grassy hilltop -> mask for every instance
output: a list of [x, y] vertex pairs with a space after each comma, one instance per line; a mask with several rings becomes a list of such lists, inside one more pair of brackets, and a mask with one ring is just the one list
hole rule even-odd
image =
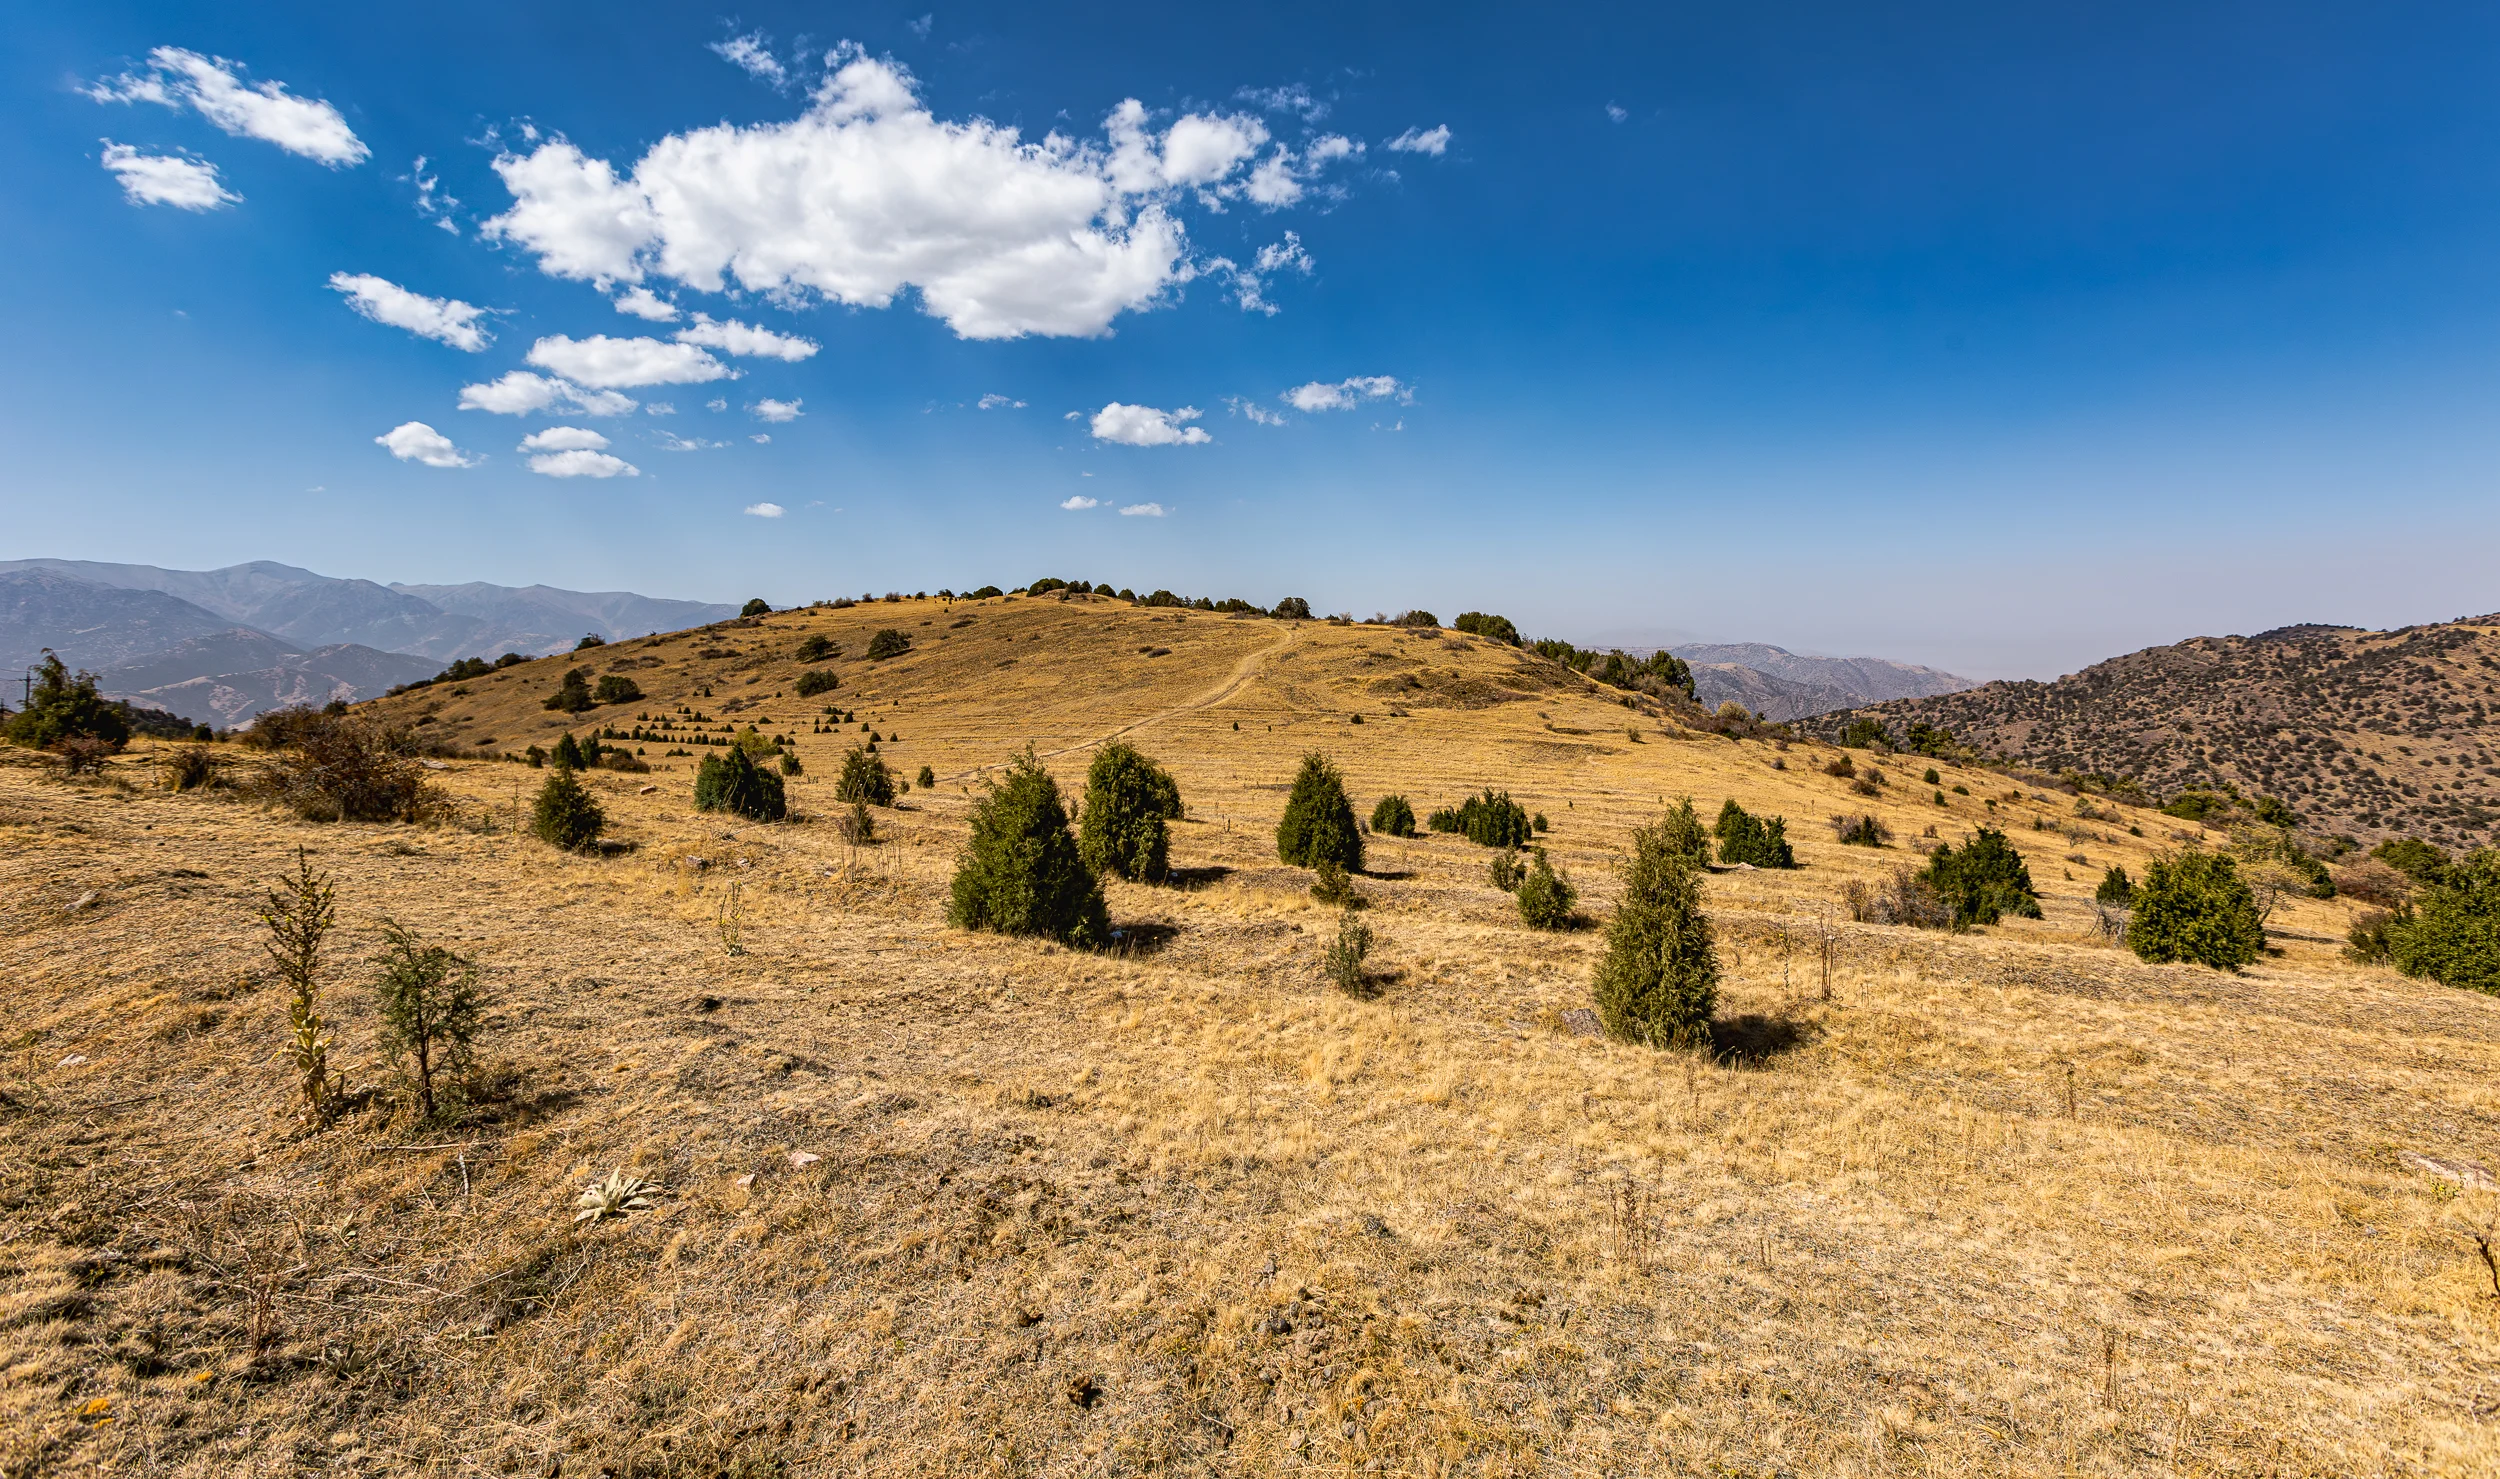
[[[0, 1101], [0, 1472], [617, 1474], [2493, 1473], [2497, 1285], [2466, 1232], [2490, 1228], [2500, 1002], [2341, 959], [2356, 904], [2286, 896], [2266, 922], [2271, 953], [2241, 974], [2139, 963], [2100, 933], [2094, 886], [2207, 834], [2197, 823], [1936, 762], [1793, 742], [1704, 732], [1516, 648], [1455, 633], [1153, 610], [1083, 597], [813, 608], [525, 663], [362, 706], [458, 752], [515, 753], [614, 728], [650, 771], [585, 770], [617, 850], [571, 855], [516, 831], [545, 772], [499, 759], [436, 760], [442, 819], [423, 825], [310, 824], [235, 789], [164, 790], [152, 741], [84, 776], [0, 750], [0, 1039], [9, 1047]], [[946, 927], [948, 877], [986, 779], [1029, 743], [1075, 802], [1093, 746], [1119, 736], [1170, 770], [1186, 803], [1165, 885], [1107, 884], [1116, 947], [1090, 952]], [[1715, 871], [1703, 883], [1724, 973], [1709, 1045], [1661, 1053], [1576, 1032], [1630, 832], [1680, 797], [1786, 818], [1801, 868]], [[1358, 816], [1395, 791], [1422, 815], [1492, 785], [1551, 823], [1538, 840], [1581, 890], [1581, 929], [1532, 932], [1464, 837], [1367, 838], [1375, 1000], [1331, 990], [1320, 963], [1339, 917], [1274, 850], [1287, 787], [1311, 750], [1341, 767]], [[386, 917], [477, 962], [487, 1015], [465, 1109], [421, 1124], [379, 1048], [374, 965]], [[254, 913], [301, 846], [337, 890], [324, 1002], [351, 1109], [316, 1135], [291, 1117], [287, 1012]], [[1842, 898], [1986, 824], [2022, 851], [2043, 912], [1963, 934], [1850, 921]], [[693, 766], [750, 723], [796, 751], [788, 822], [763, 825], [692, 809]], [[855, 847], [832, 795], [844, 753], [869, 736], [909, 787]], [[633, 681], [641, 697], [568, 714], [543, 707], [570, 667]], [[583, 1188], [617, 1170], [652, 1184], [646, 1207], [575, 1224]], [[1874, 815], [1891, 846], [1841, 846], [1828, 818]], [[886, 628], [910, 650], [866, 657]]]

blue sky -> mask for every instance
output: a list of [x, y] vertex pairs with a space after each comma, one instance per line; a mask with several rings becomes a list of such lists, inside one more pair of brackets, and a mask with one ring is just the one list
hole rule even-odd
[[2315, 619], [2385, 626], [2499, 609], [2500, 10], [2458, 5], [1791, 5], [1553, 9], [916, 6], [13, 6], [0, 20], [0, 245], [18, 283], [0, 382], [7, 553], [207, 566], [263, 557], [385, 580], [532, 583], [770, 601], [1058, 576], [1354, 610], [1503, 610], [1532, 633], [1624, 641], [1695, 636], [1927, 662], [1979, 676], [2049, 676], [2140, 645]]

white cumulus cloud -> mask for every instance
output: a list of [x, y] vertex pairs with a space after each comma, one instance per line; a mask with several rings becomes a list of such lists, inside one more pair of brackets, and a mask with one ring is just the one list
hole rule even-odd
[[1308, 413], [1351, 409], [1365, 401], [1396, 398], [1402, 402], [1412, 401], [1412, 390], [1391, 376], [1353, 377], [1337, 383], [1311, 382], [1284, 392], [1284, 400], [1295, 408]]
[[711, 44], [711, 50], [756, 78], [778, 87], [784, 85], [788, 79], [787, 69], [770, 51], [761, 32], [756, 32]]
[[786, 511], [782, 506], [776, 503], [766, 501], [745, 506], [742, 510], [743, 514], [768, 519], [778, 519], [783, 517]]
[[323, 100], [295, 97], [279, 82], [244, 83], [237, 63], [171, 46], [153, 49], [146, 69], [102, 81], [86, 90], [88, 96], [105, 104], [144, 101], [171, 107], [190, 106], [229, 135], [260, 139], [335, 168], [361, 162], [370, 152], [335, 107]]
[[1440, 156], [1446, 152], [1451, 136], [1451, 129], [1446, 125], [1440, 125], [1428, 130], [1410, 127], [1384, 145], [1387, 150]]
[[605, 436], [586, 427], [555, 426], [543, 429], [525, 438], [516, 449], [525, 452], [550, 452], [584, 450], [605, 451], [610, 444]]
[[600, 389], [667, 384], [699, 383], [734, 377], [735, 373], [698, 347], [644, 337], [618, 338], [596, 334], [580, 340], [560, 335], [538, 339], [526, 357], [528, 362], [574, 383]]
[[827, 55], [831, 70], [799, 118], [748, 126], [725, 123], [667, 136], [624, 170], [556, 137], [494, 162], [514, 204], [485, 225], [489, 233], [532, 252], [549, 275], [629, 285], [656, 276], [702, 292], [743, 291], [880, 308], [914, 287], [924, 308], [965, 339], [1104, 335], [1120, 314], [1149, 308], [1192, 274], [1184, 231], [1168, 208], [1178, 196], [1251, 190], [1241, 171], [1267, 131], [1255, 118], [1188, 113], [1157, 134], [1139, 103], [1125, 102], [1106, 119], [1107, 144], [1081, 143], [1055, 132], [1038, 141], [984, 119], [940, 120], [918, 99], [915, 80], [898, 64], [844, 45]]
[[560, 405], [589, 416], [617, 416], [631, 413], [638, 405], [633, 399], [613, 391], [588, 391], [562, 380], [515, 369], [494, 381], [461, 387], [459, 409], [481, 410], [496, 414], [526, 415]]
[[134, 147], [107, 140], [100, 159], [104, 167], [118, 178], [128, 200], [135, 205], [161, 204], [194, 211], [207, 211], [238, 203], [243, 197], [223, 187], [214, 164], [182, 157], [144, 154]]
[[530, 471], [539, 475], [558, 478], [588, 477], [604, 479], [620, 476], [639, 476], [639, 469], [620, 458], [601, 451], [585, 449], [546, 452], [531, 458], [528, 464]]
[[642, 286], [634, 286], [615, 296], [612, 303], [618, 312], [656, 322], [672, 322], [681, 315], [676, 306]]
[[1099, 500], [1081, 495], [1073, 495], [1057, 505], [1064, 510], [1075, 511], [1088, 510], [1099, 506]]
[[329, 279], [330, 288], [346, 295], [349, 305], [362, 316], [472, 353], [484, 350], [492, 337], [478, 322], [490, 311], [455, 299], [426, 297], [374, 275], [334, 272]]
[[715, 349], [737, 356], [774, 358], [792, 362], [805, 360], [818, 352], [819, 346], [813, 341], [800, 337], [782, 334], [735, 320], [715, 321], [698, 312], [692, 326], [674, 335], [677, 342]]
[[1160, 518], [1166, 516], [1167, 510], [1157, 502], [1146, 502], [1137, 504], [1122, 506], [1118, 511], [1121, 516], [1130, 517], [1149, 517]]
[[373, 439], [400, 460], [417, 462], [427, 466], [441, 468], [464, 468], [476, 465], [478, 459], [461, 452], [452, 441], [425, 423], [411, 420]]
[[1111, 402], [1091, 418], [1091, 434], [1098, 440], [1139, 447], [1203, 444], [1213, 439], [1203, 428], [1183, 424], [1198, 419], [1202, 414], [1197, 408], [1184, 406], [1170, 412], [1146, 406]]
[[758, 419], [771, 423], [785, 423], [799, 418], [802, 414], [803, 400], [797, 399], [786, 401], [766, 398], [749, 408]]

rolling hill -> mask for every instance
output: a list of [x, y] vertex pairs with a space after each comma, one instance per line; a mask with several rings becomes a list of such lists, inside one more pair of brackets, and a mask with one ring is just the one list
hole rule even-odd
[[[498, 753], [599, 725], [653, 768], [586, 773], [616, 850], [562, 854], [515, 830], [545, 773], [499, 760], [437, 759], [438, 821], [319, 826], [226, 789], [164, 790], [151, 744], [84, 779], [0, 750], [0, 1033], [12, 1044], [0, 1168], [0, 1468], [209, 1476], [252, 1471], [706, 1474], [1286, 1473], [2474, 1473], [2500, 1462], [2487, 1405], [2500, 1373], [2486, 1272], [2456, 1228], [2488, 1217], [2500, 1002], [2341, 961], [2352, 904], [2292, 897], [2268, 921], [2276, 953], [2234, 977], [2111, 950], [2089, 895], [2106, 866], [2143, 867], [2196, 828], [2132, 807], [2080, 818], [2067, 797], [1948, 761], [1934, 786], [1826, 775], [1824, 746], [1689, 731], [1530, 654], [1447, 633], [1155, 611], [1079, 598], [795, 611], [531, 662], [359, 708]], [[1116, 735], [1168, 764], [1184, 799], [1169, 884], [1107, 886], [1116, 944], [1095, 952], [950, 928], [948, 879], [986, 775], [1030, 745], [1074, 803], [1091, 753]], [[1786, 817], [1804, 867], [1704, 879], [1723, 974], [1711, 1044], [1665, 1053], [1584, 1036], [1578, 1025], [1630, 832], [1679, 794]], [[1550, 820], [1541, 843], [1582, 890], [1581, 928], [1532, 932], [1461, 837], [1372, 838], [1360, 890], [1377, 1000], [1331, 990], [1319, 957], [1344, 924], [1274, 852], [1295, 763], [1314, 750], [1341, 764], [1359, 814], [1393, 791], [1424, 811], [1493, 785]], [[456, 1112], [422, 1123], [384, 1050], [371, 962], [386, 918], [476, 963], [486, 1029]], [[306, 857], [338, 890], [322, 1009], [355, 1108], [316, 1134], [288, 1118], [288, 1005], [261, 949], [265, 888]], [[1993, 820], [2027, 858], [2046, 916], [1961, 935], [1849, 922], [1844, 896]], [[794, 820], [765, 826], [691, 808], [694, 757], [746, 722], [792, 736]], [[862, 845], [831, 823], [842, 754], [872, 739], [911, 784]], [[568, 717], [541, 706], [571, 665], [635, 680], [644, 697]], [[643, 1209], [577, 1222], [583, 1188], [617, 1171], [651, 1184]], [[1895, 845], [1840, 846], [1824, 817], [1871, 812]], [[242, 746], [213, 747], [234, 777], [264, 762]], [[864, 657], [880, 629], [911, 640], [889, 661]], [[795, 678], [813, 668], [838, 685], [802, 703]]]
[[2410, 833], [2459, 848], [2489, 843], [2500, 810], [2500, 615], [2384, 632], [2309, 624], [2251, 636], [2206, 637], [2125, 655], [2050, 682], [1994, 682], [1956, 694], [1894, 701], [1826, 717], [1816, 728], [1828, 731], [1852, 717], [1876, 717], [1899, 735], [1913, 722], [1945, 728], [1974, 748], [2032, 766], [2131, 776], [2159, 794], [2221, 785], [2286, 801], [2313, 830], [2373, 839]]

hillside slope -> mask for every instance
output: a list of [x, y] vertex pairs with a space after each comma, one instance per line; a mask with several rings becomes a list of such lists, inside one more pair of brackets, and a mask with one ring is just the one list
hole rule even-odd
[[0, 671], [11, 674], [39, 662], [45, 649], [53, 650], [74, 667], [97, 669], [121, 664], [233, 628], [232, 620], [167, 593], [102, 586], [44, 570], [0, 570]]
[[[1947, 728], [1963, 743], [2029, 765], [2133, 776], [2160, 793], [2224, 784], [2287, 801], [2313, 829], [2371, 839], [2408, 833], [2468, 848], [2493, 841], [2500, 810], [2500, 616], [2383, 632], [2308, 625], [2249, 637], [2201, 638], [2122, 656], [2050, 682], [1994, 682], [1963, 693], [1867, 706], [1859, 714], [1881, 719], [1898, 735], [1914, 721]], [[1816, 725], [1827, 730], [1856, 715], [1841, 714]]]
[[[0, 1472], [636, 1474], [2296, 1474], [2493, 1473], [2500, 1344], [2484, 1270], [2456, 1229], [2486, 1224], [2500, 1002], [2341, 963], [2348, 903], [2293, 899], [2269, 922], [2276, 953], [2240, 976], [2136, 963], [2095, 933], [2093, 882], [2198, 833], [2138, 808], [2081, 817], [2068, 797], [1949, 764], [1857, 795], [1821, 747], [1686, 732], [1519, 651], [1445, 634], [1147, 611], [1098, 601], [1000, 600], [793, 612], [529, 663], [368, 708], [500, 752], [597, 724], [648, 732], [649, 774], [588, 773], [621, 852], [562, 855], [513, 830], [543, 773], [500, 761], [441, 762], [450, 817], [435, 826], [313, 826], [228, 791], [163, 791], [147, 745], [87, 781], [0, 750], [0, 1039], [12, 1044], [0, 1120]], [[948, 928], [948, 878], [985, 770], [1031, 744], [1075, 802], [1092, 746], [1121, 734], [1171, 767], [1185, 799], [1168, 886], [1109, 885], [1116, 948], [1083, 952]], [[1805, 868], [1705, 880], [1724, 976], [1710, 1048], [1665, 1054], [1577, 1035], [1629, 831], [1679, 794], [1785, 815]], [[1422, 812], [1490, 784], [1548, 816], [1550, 856], [1583, 887], [1583, 928], [1532, 932], [1462, 838], [1371, 839], [1363, 893], [1378, 1000], [1338, 995], [1319, 965], [1341, 922], [1273, 852], [1295, 762], [1316, 749], [1343, 765], [1358, 812], [1395, 790]], [[463, 1114], [418, 1124], [381, 1049], [370, 965], [387, 918], [478, 961], [488, 1026]], [[313, 1136], [286, 1117], [286, 994], [268, 981], [256, 908], [301, 847], [338, 889], [323, 1012], [359, 1109]], [[1841, 895], [1990, 820], [2008, 827], [2044, 896], [2044, 916], [1962, 936], [1848, 923]], [[752, 721], [795, 736], [794, 821], [765, 827], [691, 809], [690, 728]], [[870, 727], [912, 786], [859, 848], [828, 822], [840, 758]], [[645, 698], [569, 717], [539, 707], [569, 665], [634, 678]], [[583, 1185], [622, 1168], [655, 1184], [647, 1210], [576, 1224]], [[833, 694], [796, 701], [797, 645], [832, 641]], [[1821, 821], [1874, 812], [1896, 844], [1843, 848]], [[890, 662], [862, 655], [883, 627], [913, 641]]]

